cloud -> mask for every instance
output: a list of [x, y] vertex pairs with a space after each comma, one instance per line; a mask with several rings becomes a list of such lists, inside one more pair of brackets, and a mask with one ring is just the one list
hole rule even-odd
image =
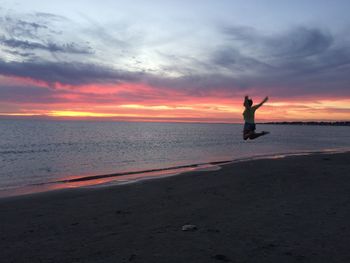
[[36, 12], [35, 15], [36, 17], [45, 19], [45, 20], [49, 19], [47, 20], [54, 21], [58, 21], [67, 20], [67, 18], [63, 16], [55, 14], [43, 12]]
[[0, 43], [8, 47], [16, 49], [32, 50], [37, 49], [44, 50], [50, 52], [59, 52], [77, 54], [92, 54], [93, 52], [91, 48], [89, 47], [82, 47], [73, 42], [60, 45], [56, 43], [49, 43], [45, 44], [26, 40], [10, 39], [4, 37], [0, 37]]
[[325, 30], [321, 30], [320, 28], [311, 28], [303, 26], [294, 27], [284, 32], [269, 34], [256, 31], [254, 28], [249, 27], [235, 26], [229, 27], [225, 26], [221, 30], [229, 41], [234, 44], [238, 45], [243, 49], [245, 49], [255, 54], [259, 54], [266, 58], [292, 58], [313, 56], [324, 52], [331, 47], [334, 42], [334, 38], [331, 33]]
[[323, 31], [317, 28], [297, 27], [283, 34], [272, 37], [267, 38], [264, 43], [267, 49], [273, 56], [289, 58], [303, 58], [317, 55], [322, 54], [327, 51], [331, 47], [334, 42], [334, 38], [329, 32]]
[[[313, 73], [318, 73], [328, 69], [332, 70], [335, 67], [350, 63], [350, 53], [349, 49], [350, 43], [341, 35], [335, 36], [327, 31], [316, 28], [298, 27], [289, 30], [285, 32], [271, 35], [260, 33], [251, 28], [251, 29], [236, 27], [223, 29], [224, 34], [228, 37], [230, 44], [220, 51], [223, 55], [221, 57], [215, 56], [212, 58], [212, 62], [225, 66], [229, 66], [233, 63], [224, 64], [228, 59], [235, 49], [239, 48], [241, 52], [240, 59], [234, 61], [245, 66], [247, 58], [256, 63], [251, 63], [247, 66], [259, 67], [264, 75], [267, 72], [272, 73], [272, 76], [281, 75], [309, 75]], [[268, 65], [268, 67], [260, 67], [261, 65]]]
[[[217, 44], [212, 46], [200, 45], [204, 51], [201, 56], [195, 57], [191, 54], [186, 55], [168, 55], [167, 61], [168, 65], [161, 68], [165, 71], [169, 70], [172, 74], [164, 74], [159, 78], [150, 80], [152, 85], [161, 86], [185, 90], [192, 94], [213, 96], [217, 90], [219, 95], [225, 93], [231, 96], [236, 96], [243, 93], [255, 94], [268, 93], [272, 96], [291, 97], [331, 94], [335, 93], [338, 97], [349, 93], [348, 84], [350, 80], [350, 41], [346, 36], [332, 33], [326, 29], [302, 26], [294, 27], [282, 32], [275, 32], [269, 33], [258, 31], [252, 27], [222, 26], [218, 31], [222, 33], [214, 39]], [[175, 75], [179, 77], [166, 77]]]
[[253, 28], [243, 27], [225, 27], [221, 30], [226, 38], [226, 42], [221, 46], [212, 52], [208, 63], [216, 65], [231, 73], [234, 78], [247, 87], [275, 88], [277, 92], [280, 88], [286, 95], [296, 93], [300, 95], [305, 94], [323, 92], [349, 92], [346, 83], [350, 81], [349, 69], [350, 63], [350, 43], [341, 35], [334, 35], [327, 31], [316, 28], [299, 27], [293, 28], [285, 32], [273, 34], [265, 34], [258, 32]]
[[[61, 30], [68, 20], [61, 16], [47, 13], [35, 13], [34, 15], [26, 14], [21, 16], [12, 14], [11, 16], [7, 15], [0, 18], [0, 44], [7, 49], [2, 48], [2, 52], [15, 53], [23, 59], [30, 58], [28, 50], [33, 53], [33, 57], [36, 55], [43, 57], [48, 55], [41, 52], [44, 51], [56, 56], [59, 54], [73, 55], [90, 55], [94, 54], [94, 50], [92, 48], [86, 41], [78, 43], [74, 41], [65, 41]], [[55, 23], [61, 23], [60, 31], [56, 30]]]
[[[65, 27], [56, 27], [55, 23], [66, 23], [67, 19], [58, 15], [46, 13], [35, 13], [19, 18], [7, 16], [1, 19], [0, 40], [2, 53], [11, 53], [16, 59], [0, 60], [0, 74], [43, 81], [53, 86], [57, 83], [72, 85], [136, 83], [151, 86], [157, 92], [146, 94], [139, 94], [139, 99], [151, 100], [168, 91], [178, 92], [179, 96], [200, 97], [223, 97], [230, 98], [247, 93], [254, 95], [264, 93], [283, 97], [325, 94], [349, 94], [348, 84], [350, 80], [350, 41], [341, 35], [335, 35], [323, 29], [301, 26], [292, 28], [284, 32], [272, 33], [261, 32], [251, 27], [225, 26], [212, 33], [216, 36], [215, 45], [207, 45], [205, 39], [201, 42], [194, 36], [180, 36], [189, 41], [178, 39], [179, 43], [192, 43], [190, 48], [182, 47], [180, 52], [172, 51], [176, 43], [176, 37], [171, 44], [155, 46], [139, 37], [143, 32], [133, 33], [133, 27], [128, 24], [110, 28], [87, 17], [83, 17], [89, 22], [89, 28], [74, 28], [82, 33], [76, 38], [68, 38], [65, 34], [57, 29], [65, 31]], [[80, 38], [85, 34], [91, 38], [92, 46]], [[132, 97], [135, 93], [125, 91], [121, 96]]]
[[15, 76], [25, 78], [29, 78], [46, 82], [50, 84], [59, 83], [63, 84], [78, 85], [96, 83], [118, 83], [124, 81], [135, 81], [140, 80], [143, 75], [141, 72], [130, 72], [112, 69], [101, 65], [84, 63], [72, 62], [59, 62], [39, 61], [17, 62], [6, 62], [0, 59], [0, 74], [7, 76]]
[[25, 57], [34, 57], [35, 55], [35, 53], [31, 52], [26, 52], [14, 50], [4, 49], [6, 52], [12, 54], [16, 56]]
[[214, 51], [212, 55], [211, 62], [215, 64], [229, 69], [234, 72], [245, 73], [260, 71], [265, 70], [272, 68], [272, 66], [265, 62], [251, 56], [243, 55], [237, 48], [229, 47], [224, 47], [215, 51]]
[[27, 21], [23, 19], [10, 16], [5, 16], [0, 19], [0, 23], [5, 33], [13, 37], [20, 36], [20, 37], [24, 37], [35, 38], [40, 30], [47, 30], [48, 28], [47, 24], [42, 22], [40, 23], [32, 21]]
[[0, 85], [0, 97], [1, 102], [22, 103], [34, 103], [39, 104], [41, 103], [48, 104], [61, 101], [55, 96], [58, 94], [63, 92], [55, 90], [41, 87], [31, 86]]

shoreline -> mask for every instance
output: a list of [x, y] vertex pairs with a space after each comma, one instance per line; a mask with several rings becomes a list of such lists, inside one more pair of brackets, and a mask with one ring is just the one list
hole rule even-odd
[[350, 152], [350, 149], [333, 149], [327, 150], [293, 152], [285, 153], [265, 154], [248, 157], [237, 158], [237, 159], [198, 163], [185, 165], [154, 169], [116, 173], [84, 176], [70, 176], [54, 181], [17, 187], [9, 189], [0, 190], [0, 199], [13, 197], [30, 195], [40, 193], [70, 189], [105, 187], [111, 187], [118, 185], [132, 184], [141, 181], [159, 179], [185, 174], [191, 172], [220, 169], [224, 166], [240, 162], [246, 162], [264, 159], [272, 159], [285, 158], [293, 156], [301, 156], [317, 154], [333, 154]]
[[157, 169], [150, 169], [146, 170], [117, 173], [96, 175], [80, 176], [71, 176], [65, 179], [45, 183], [26, 185], [26, 186], [10, 189], [0, 190], [0, 199], [19, 196], [23, 196], [40, 193], [44, 193], [52, 191], [57, 191], [69, 189], [74, 189], [104, 187], [111, 187], [118, 185], [132, 184], [140, 181], [149, 180], [160, 179], [198, 171], [204, 171], [214, 169], [222, 169], [223, 166], [241, 162], [246, 162], [265, 159], [274, 159], [285, 158], [293, 156], [303, 156], [317, 154], [333, 154], [350, 152], [350, 149], [340, 149], [336, 150], [332, 149], [331, 150], [313, 151], [308, 151], [285, 153], [265, 154], [248, 157], [239, 158], [231, 160], [226, 160], [177, 166]]
[[[159, 180], [145, 180], [135, 184], [87, 189], [64, 190], [0, 199], [0, 208], [2, 212], [0, 235], [0, 262], [7, 262], [171, 262], [303, 262], [349, 262], [350, 229], [348, 225], [350, 218], [350, 200], [349, 196], [350, 174], [350, 152], [334, 154], [317, 154], [276, 159], [264, 159], [228, 164], [216, 171], [195, 171]], [[193, 231], [182, 231], [182, 226], [193, 223], [198, 228]]]

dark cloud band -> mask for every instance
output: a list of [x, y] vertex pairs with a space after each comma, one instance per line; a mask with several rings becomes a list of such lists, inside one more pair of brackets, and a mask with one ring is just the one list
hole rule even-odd
[[45, 61], [39, 62], [6, 62], [0, 59], [0, 75], [29, 78], [46, 82], [50, 84], [58, 83], [76, 85], [99, 83], [117, 83], [123, 81], [139, 81], [143, 74], [141, 73], [136, 73], [121, 71], [98, 65], [73, 62], [70, 63], [66, 62], [49, 62]]

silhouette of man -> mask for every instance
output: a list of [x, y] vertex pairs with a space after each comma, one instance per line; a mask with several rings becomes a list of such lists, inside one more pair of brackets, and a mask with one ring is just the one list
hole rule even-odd
[[256, 128], [255, 121], [255, 111], [265, 103], [268, 99], [268, 97], [264, 97], [266, 98], [260, 103], [253, 106], [253, 100], [251, 99], [247, 96], [245, 96], [244, 102], [243, 106], [244, 105], [245, 109], [243, 113], [244, 121], [245, 121], [243, 133], [243, 139], [245, 140], [250, 139], [252, 140], [264, 135], [268, 134], [270, 132], [263, 131], [259, 133], [255, 132]]

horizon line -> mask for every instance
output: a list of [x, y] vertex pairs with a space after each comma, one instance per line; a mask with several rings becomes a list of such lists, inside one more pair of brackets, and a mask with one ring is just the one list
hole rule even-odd
[[[216, 119], [218, 120], [213, 119], [207, 120], [199, 118], [187, 118], [179, 119], [165, 118], [167, 119], [159, 118], [118, 118], [118, 119], [111, 117], [83, 117], [59, 116], [37, 115], [0, 115], [0, 120], [36, 120], [59, 121], [79, 121], [112, 122], [125, 122], [164, 123], [197, 123], [220, 124], [241, 124], [245, 122], [242, 120], [231, 120], [233, 121]], [[264, 121], [266, 120], [257, 121], [256, 124], [280, 124], [284, 123], [288, 124], [295, 123], [350, 123], [350, 119], [348, 120], [319, 120], [312, 119], [308, 120], [278, 120]]]

